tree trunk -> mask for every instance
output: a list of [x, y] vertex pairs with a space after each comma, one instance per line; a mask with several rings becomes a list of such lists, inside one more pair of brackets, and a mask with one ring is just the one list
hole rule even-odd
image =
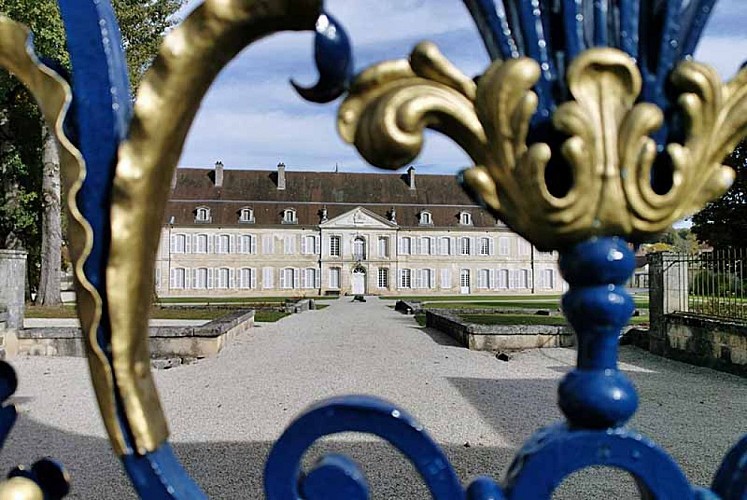
[[61, 304], [61, 285], [60, 281], [62, 236], [61, 231], [61, 187], [59, 158], [56, 140], [45, 124], [42, 129], [42, 157], [43, 167], [42, 190], [43, 213], [42, 230], [41, 265], [39, 288], [35, 301], [36, 305], [55, 306]]

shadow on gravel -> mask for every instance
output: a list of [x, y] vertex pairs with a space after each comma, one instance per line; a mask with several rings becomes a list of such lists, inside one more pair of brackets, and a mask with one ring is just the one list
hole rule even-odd
[[[31, 462], [43, 456], [50, 456], [62, 462], [72, 476], [72, 489], [69, 498], [123, 499], [136, 497], [117, 460], [104, 439], [67, 433], [40, 424], [22, 416], [3, 450], [0, 470], [7, 470], [18, 464]], [[210, 498], [223, 499], [259, 499], [264, 497], [262, 482], [264, 464], [271, 447], [269, 442], [207, 442], [203, 443], [175, 443], [174, 447], [188, 472], [193, 476]], [[382, 441], [349, 441], [357, 436], [349, 433], [344, 442], [324, 440], [314, 445], [306, 456], [305, 465], [309, 466], [320, 456], [328, 452], [343, 453], [359, 463], [370, 485], [373, 499], [427, 499], [430, 495], [411, 464], [392, 447]], [[444, 445], [444, 450], [463, 483], [467, 483], [479, 475], [489, 475], [500, 480], [516, 451], [512, 449], [466, 445]], [[621, 492], [618, 477], [590, 472], [580, 478], [563, 484], [553, 499], [636, 498], [626, 483]]]
[[436, 343], [443, 346], [454, 347], [462, 347], [460, 343], [445, 333], [439, 330], [431, 328], [425, 327], [412, 327], [413, 329], [418, 330], [424, 333], [429, 337]]

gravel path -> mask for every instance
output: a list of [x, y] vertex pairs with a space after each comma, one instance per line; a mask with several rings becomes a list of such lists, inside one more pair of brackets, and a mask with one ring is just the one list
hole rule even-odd
[[[344, 297], [323, 310], [293, 315], [275, 324], [261, 324], [214, 358], [156, 373], [156, 379], [170, 423], [174, 447], [188, 469], [212, 498], [262, 498], [262, 468], [271, 445], [295, 415], [316, 400], [345, 393], [368, 393], [398, 402], [416, 416], [444, 448], [465, 483], [480, 473], [502, 478], [516, 448], [536, 429], [561, 418], [555, 403], [555, 388], [559, 378], [573, 366], [574, 350], [565, 349], [532, 350], [516, 355], [511, 362], [499, 362], [492, 355], [460, 348], [440, 333], [419, 328], [412, 317], [404, 316], [385, 306], [391, 303], [373, 298], [365, 303], [353, 303]], [[73, 498], [132, 498], [132, 493], [108, 447], [89, 384], [85, 360], [74, 358], [22, 358], [13, 361], [21, 382], [15, 397], [21, 416], [0, 458], [0, 470], [49, 454], [65, 463], [73, 477]], [[633, 348], [622, 348], [622, 367], [639, 387], [642, 403], [633, 425], [668, 449], [696, 484], [708, 484], [725, 452], [747, 428], [747, 380], [737, 377], [662, 359]], [[312, 449], [311, 456], [328, 450], [342, 451], [360, 460], [376, 498], [426, 498], [426, 491], [413, 477], [412, 468], [387, 445], [369, 436], [348, 434], [323, 441]], [[564, 483], [556, 498], [634, 498], [632, 480], [620, 473], [590, 471], [575, 476]]]

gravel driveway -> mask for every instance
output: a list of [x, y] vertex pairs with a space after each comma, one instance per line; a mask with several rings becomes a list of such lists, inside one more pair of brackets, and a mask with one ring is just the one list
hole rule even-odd
[[[555, 404], [555, 388], [559, 378], [573, 366], [575, 352], [569, 349], [531, 350], [517, 355], [509, 362], [498, 361], [490, 354], [461, 349], [440, 333], [419, 328], [414, 319], [386, 307], [393, 303], [372, 298], [365, 303], [354, 303], [344, 297], [323, 310], [293, 315], [273, 324], [261, 324], [212, 359], [156, 373], [156, 379], [170, 423], [174, 447], [188, 469], [212, 498], [262, 498], [262, 468], [271, 445], [294, 416], [315, 400], [345, 393], [368, 393], [397, 402], [418, 418], [447, 452], [464, 483], [480, 473], [502, 478], [515, 450], [535, 429], [562, 418]], [[129, 498], [134, 495], [108, 447], [88, 379], [86, 361], [76, 358], [22, 358], [13, 360], [21, 382], [14, 399], [20, 410], [20, 419], [0, 457], [0, 471], [48, 454], [64, 462], [73, 476], [73, 498]], [[622, 348], [621, 364], [639, 389], [642, 403], [633, 425], [669, 450], [693, 482], [707, 485], [726, 451], [747, 429], [747, 379], [658, 358], [635, 348]], [[345, 434], [315, 445], [310, 456], [329, 450], [342, 451], [360, 460], [376, 498], [427, 498], [408, 463], [384, 443], [368, 436]], [[632, 480], [623, 474], [605, 470], [579, 473], [564, 483], [555, 498], [636, 498]]]

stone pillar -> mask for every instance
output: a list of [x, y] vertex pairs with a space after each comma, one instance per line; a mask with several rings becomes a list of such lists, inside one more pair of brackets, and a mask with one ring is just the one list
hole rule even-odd
[[16, 355], [18, 347], [17, 343], [17, 332], [23, 328], [24, 318], [26, 271], [26, 263], [27, 255], [25, 251], [7, 250], [0, 250], [0, 317], [5, 316], [4, 321], [0, 321], [0, 359], [5, 359], [6, 355], [12, 356]]
[[649, 334], [650, 338], [649, 349], [653, 353], [661, 355], [665, 353], [667, 345], [665, 315], [675, 312], [688, 312], [689, 275], [688, 262], [677, 254], [665, 253], [648, 254], [649, 270], [649, 310], [651, 327]]
[[0, 306], [4, 306], [7, 310], [7, 328], [14, 330], [22, 329], [24, 320], [25, 291], [26, 275], [26, 261], [27, 255], [25, 251], [7, 250], [0, 250]]

